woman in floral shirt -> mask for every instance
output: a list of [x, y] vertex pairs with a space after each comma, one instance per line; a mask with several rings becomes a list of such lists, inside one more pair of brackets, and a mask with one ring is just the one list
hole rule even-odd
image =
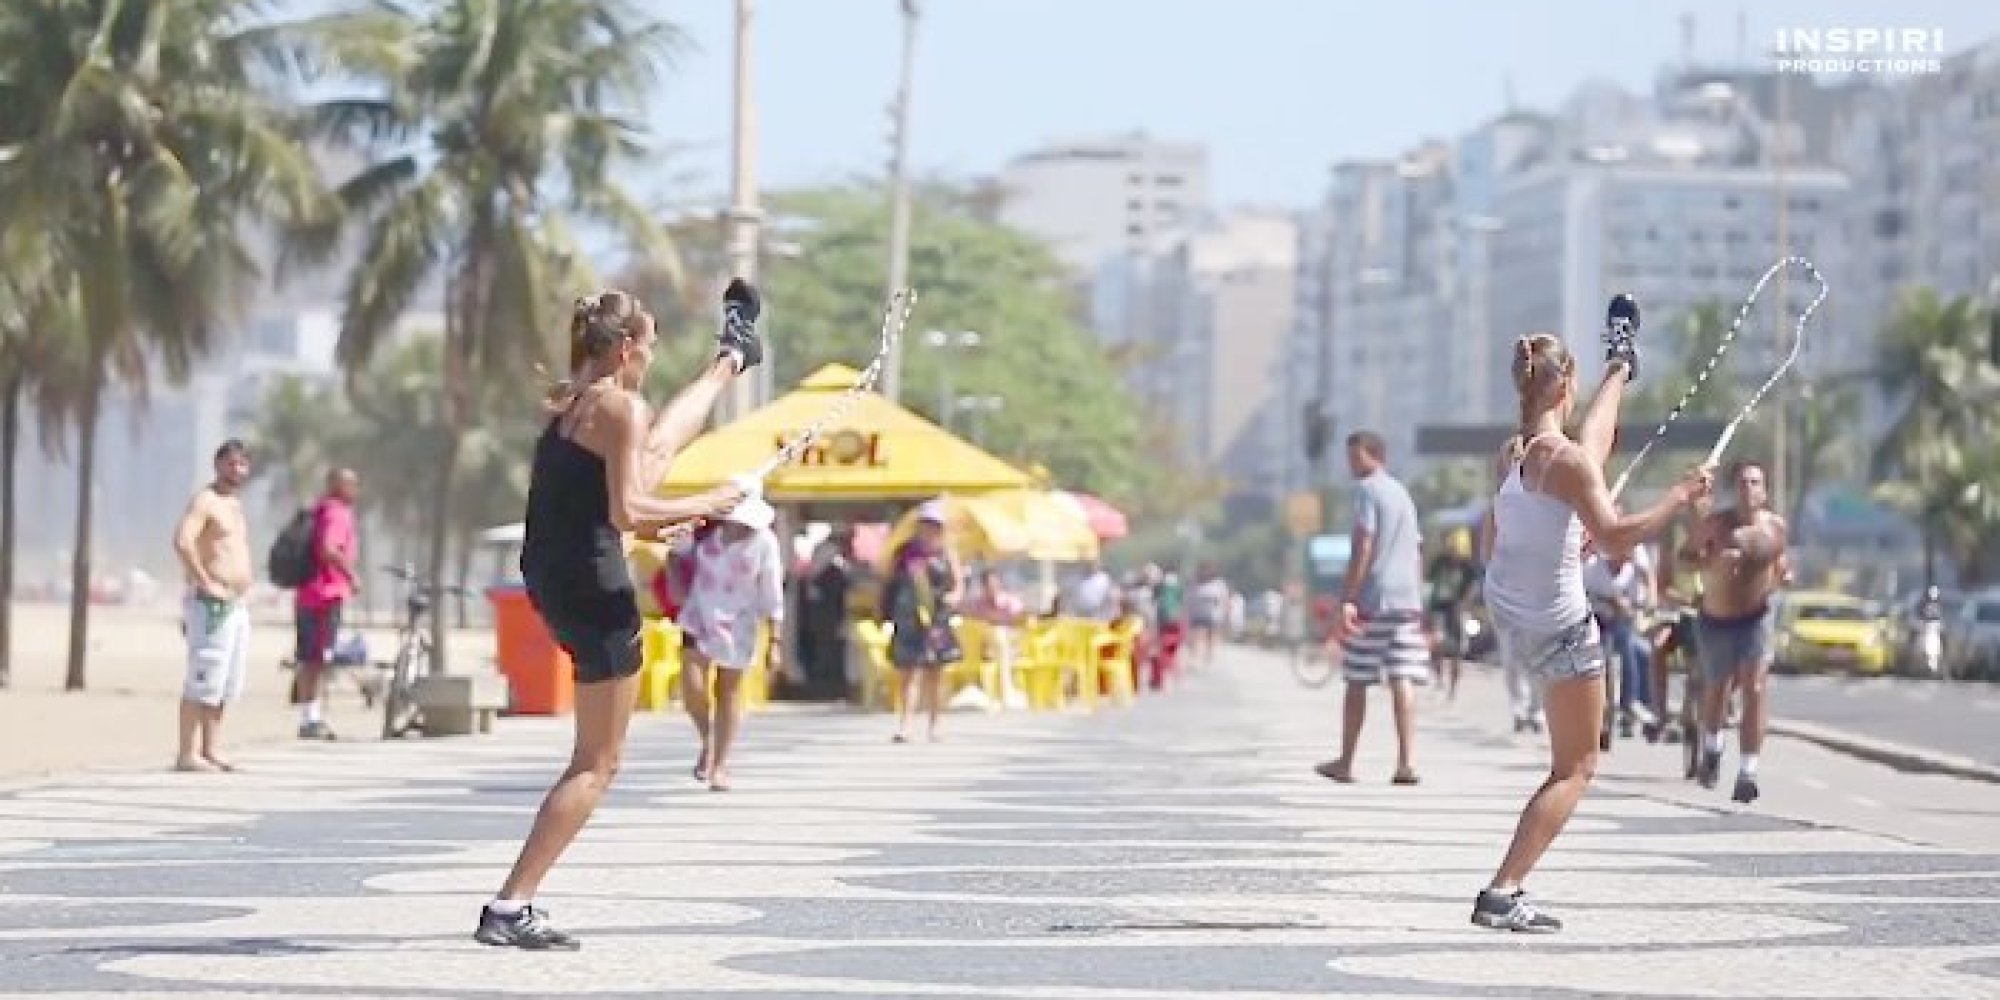
[[943, 699], [943, 669], [963, 658], [951, 621], [961, 597], [962, 571], [947, 542], [944, 510], [935, 500], [920, 507], [915, 534], [892, 554], [880, 607], [893, 629], [889, 653], [902, 682], [903, 694], [894, 742], [908, 742], [911, 716], [920, 701], [926, 714], [929, 739], [937, 741], [939, 716]]
[[[702, 751], [693, 772], [697, 781], [707, 781], [713, 791], [728, 791], [727, 758], [741, 721], [740, 682], [756, 655], [759, 624], [768, 624], [770, 637], [766, 669], [779, 669], [784, 602], [781, 548], [771, 528], [775, 513], [765, 500], [751, 496], [718, 522], [695, 533], [680, 556], [692, 562], [691, 580], [677, 619], [684, 635], [682, 697], [702, 741]], [[711, 671], [715, 690], [713, 705], [710, 696]]]

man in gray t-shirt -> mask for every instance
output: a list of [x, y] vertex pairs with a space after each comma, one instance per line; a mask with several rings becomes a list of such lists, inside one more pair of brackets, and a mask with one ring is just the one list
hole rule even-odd
[[1368, 619], [1394, 614], [1419, 614], [1423, 608], [1423, 586], [1418, 515], [1407, 488], [1380, 465], [1356, 483], [1354, 502], [1356, 515], [1355, 528], [1369, 539], [1372, 558], [1367, 561], [1356, 604], [1359, 618]]
[[1407, 490], [1386, 468], [1386, 449], [1379, 435], [1362, 430], [1347, 440], [1349, 467], [1356, 481], [1352, 551], [1345, 584], [1340, 629], [1329, 642], [1343, 647], [1345, 688], [1341, 756], [1316, 768], [1318, 774], [1336, 781], [1351, 782], [1353, 758], [1365, 717], [1367, 687], [1386, 683], [1391, 693], [1399, 745], [1394, 784], [1415, 785], [1418, 779], [1410, 759], [1414, 732], [1412, 685], [1430, 682], [1431, 652], [1423, 621], [1423, 572], [1418, 514]]

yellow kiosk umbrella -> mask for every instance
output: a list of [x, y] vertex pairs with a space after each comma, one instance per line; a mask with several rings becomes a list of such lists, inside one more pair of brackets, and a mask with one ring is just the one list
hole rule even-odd
[[[946, 494], [932, 500], [944, 514], [946, 532], [950, 547], [961, 559], [986, 559], [1012, 557], [1026, 550], [1030, 541], [1026, 527], [1003, 508], [987, 503], [980, 497]], [[915, 533], [920, 508], [914, 506], [897, 521], [883, 545], [878, 560], [885, 565], [896, 550]]]
[[[937, 499], [946, 512], [948, 534], [961, 558], [1018, 558], [1041, 562], [1088, 562], [1099, 555], [1099, 541], [1089, 525], [1066, 504], [1045, 490], [1015, 489], [970, 496], [945, 495]], [[914, 533], [918, 511], [913, 508], [898, 521], [884, 552], [891, 552]]]
[[[861, 395], [847, 412], [843, 426], [828, 429], [798, 460], [777, 470], [766, 483], [765, 494], [770, 500], [913, 499], [946, 494], [972, 494], [1028, 486], [1028, 475], [873, 392]], [[682, 495], [706, 489], [753, 469], [777, 448], [825, 413], [834, 396], [854, 385], [860, 374], [846, 365], [827, 365], [804, 380], [796, 390], [696, 440], [675, 459], [659, 491], [667, 495]]]

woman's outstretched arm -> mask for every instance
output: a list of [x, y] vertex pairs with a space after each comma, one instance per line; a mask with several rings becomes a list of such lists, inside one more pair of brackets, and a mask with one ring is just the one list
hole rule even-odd
[[1712, 472], [1706, 465], [1688, 471], [1653, 507], [1635, 514], [1621, 514], [1616, 508], [1604, 480], [1600, 462], [1574, 448], [1562, 448], [1550, 463], [1547, 479], [1549, 491], [1572, 506], [1597, 550], [1614, 555], [1625, 555], [1642, 542], [1662, 534], [1682, 510], [1712, 490]]
[[1615, 444], [1619, 412], [1628, 378], [1627, 365], [1622, 361], [1615, 360], [1608, 363], [1603, 380], [1588, 406], [1579, 427], [1577, 440], [1598, 468], [1603, 469]]
[[673, 459], [700, 433], [722, 392], [737, 375], [736, 361], [728, 356], [719, 356], [694, 380], [673, 397], [653, 418], [644, 440], [643, 471], [646, 481], [656, 483], [663, 478]]

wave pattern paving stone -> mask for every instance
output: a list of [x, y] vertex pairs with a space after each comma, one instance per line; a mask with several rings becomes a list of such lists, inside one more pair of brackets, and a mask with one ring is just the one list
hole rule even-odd
[[751, 719], [732, 795], [714, 796], [684, 776], [693, 748], [679, 717], [641, 717], [624, 774], [599, 819], [545, 886], [544, 904], [586, 943], [578, 955], [483, 950], [468, 939], [477, 907], [503, 874], [544, 788], [568, 752], [563, 720], [509, 720], [489, 740], [301, 745], [246, 757], [244, 774], [92, 773], [0, 797], [0, 991], [9, 996], [265, 997], [620, 996], [731, 1000], [854, 997], [882, 1000], [1189, 1000], [1196, 997], [1921, 997], [1944, 1000], [2000, 997], [2000, 857], [1919, 848], [1889, 837], [1597, 791], [1547, 860], [1534, 886], [1571, 925], [1565, 936], [1525, 940], [1468, 928], [1465, 915], [1537, 775], [1533, 755], [1461, 719], [1426, 733], [1423, 787], [1389, 788], [1386, 738], [1373, 735], [1363, 784], [1333, 787], [1308, 771], [1334, 714], [1331, 694], [1301, 695], [1288, 678], [1226, 658], [1172, 696], [1091, 715], [952, 716], [948, 743], [890, 746], [879, 717], [786, 708]]

